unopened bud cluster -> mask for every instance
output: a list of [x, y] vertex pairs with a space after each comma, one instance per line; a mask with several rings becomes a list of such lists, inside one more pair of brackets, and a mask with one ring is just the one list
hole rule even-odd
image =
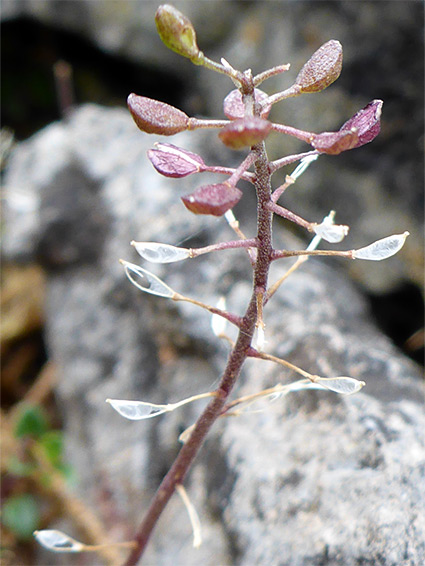
[[[338, 131], [317, 133], [303, 131], [292, 127], [271, 123], [267, 118], [273, 103], [289, 96], [318, 92], [326, 88], [339, 77], [342, 66], [342, 46], [337, 40], [330, 40], [319, 48], [299, 72], [294, 84], [282, 93], [270, 96], [258, 88], [253, 89], [252, 100], [258, 107], [248, 111], [240, 89], [232, 90], [224, 100], [223, 111], [228, 121], [203, 120], [192, 118], [177, 108], [162, 102], [134, 94], [128, 96], [128, 107], [137, 126], [146, 133], [170, 136], [189, 129], [218, 127], [219, 139], [228, 147], [235, 150], [251, 149], [266, 140], [272, 131], [282, 132], [296, 137], [310, 144], [316, 152], [333, 155], [359, 147], [373, 140], [380, 131], [382, 100], [374, 100], [344, 123]], [[198, 63], [204, 58], [196, 43], [196, 35], [190, 22], [172, 6], [166, 5], [158, 9], [156, 21], [161, 38], [168, 47]], [[182, 199], [187, 209], [196, 214], [222, 215], [239, 201], [242, 194], [232, 181], [228, 186], [225, 182], [201, 187]], [[200, 156], [168, 144], [159, 144], [156, 149], [149, 150], [148, 157], [158, 172], [169, 177], [182, 177], [205, 170], [205, 164]], [[273, 74], [273, 68], [267, 72]]]

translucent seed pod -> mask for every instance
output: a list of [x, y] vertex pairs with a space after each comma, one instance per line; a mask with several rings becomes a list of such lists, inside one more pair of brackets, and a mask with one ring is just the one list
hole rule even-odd
[[345, 225], [335, 225], [331, 222], [325, 219], [322, 223], [317, 225], [313, 227], [314, 232], [323, 239], [328, 242], [333, 243], [337, 243], [342, 241], [348, 233], [349, 227]]
[[350, 395], [356, 393], [362, 389], [365, 385], [365, 381], [360, 381], [350, 377], [340, 376], [342, 377], [322, 378], [323, 377], [317, 378], [317, 383], [318, 383], [327, 389], [336, 393], [347, 395]]
[[147, 402], [126, 400], [108, 399], [105, 401], [110, 404], [121, 416], [130, 420], [142, 420], [158, 416], [166, 412], [173, 410], [174, 406], [172, 405], [159, 405]]
[[151, 294], [168, 298], [172, 298], [176, 296], [175, 292], [156, 276], [150, 272], [136, 265], [124, 260], [120, 260], [124, 267], [127, 276], [134, 285], [142, 291]]
[[141, 257], [148, 261], [155, 263], [170, 263], [180, 261], [190, 257], [190, 250], [185, 248], [176, 247], [171, 245], [161, 243], [149, 242], [140, 242], [132, 241], [131, 244], [134, 247]]
[[353, 258], [366, 260], [379, 261], [386, 259], [394, 255], [402, 248], [409, 233], [407, 231], [402, 234], [390, 236], [379, 240], [365, 247], [352, 252]]
[[34, 531], [34, 536], [39, 544], [49, 550], [56, 552], [61, 552], [76, 553], [80, 552], [84, 549], [85, 545], [77, 541], [59, 530], [53, 530], [48, 529], [44, 530]]
[[130, 420], [142, 420], [158, 416], [167, 412], [171, 412], [180, 407], [189, 403], [211, 397], [216, 394], [213, 392], [209, 392], [199, 394], [186, 398], [175, 403], [163, 404], [157, 404], [148, 402], [127, 400], [111, 399], [106, 399], [106, 402], [110, 404], [121, 416]]

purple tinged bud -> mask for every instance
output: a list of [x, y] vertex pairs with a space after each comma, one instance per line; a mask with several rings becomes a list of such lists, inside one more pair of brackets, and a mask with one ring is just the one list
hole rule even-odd
[[336, 132], [325, 132], [313, 135], [310, 142], [313, 148], [320, 152], [332, 155], [336, 155], [344, 151], [352, 149], [358, 145], [358, 137], [356, 129], [354, 128], [351, 130], [340, 130]]
[[312, 56], [303, 67], [299, 73], [294, 84], [299, 86], [301, 92], [311, 93], [320, 91], [324, 89], [334, 82], [340, 75], [342, 67], [342, 47], [339, 41], [335, 40], [330, 40], [319, 48]]
[[359, 147], [372, 141], [380, 132], [380, 117], [381, 117], [383, 101], [378, 99], [377, 99], [370, 102], [367, 106], [360, 110], [346, 122], [344, 124], [339, 130], [351, 130], [352, 128], [356, 128], [358, 137], [358, 143], [353, 147]]
[[383, 102], [380, 100], [373, 100], [364, 108], [359, 111], [347, 121], [343, 125], [337, 132], [325, 132], [312, 136], [310, 142], [313, 147], [320, 152], [335, 155], [347, 150], [359, 147], [370, 142], [377, 136], [380, 131], [380, 119]]
[[201, 171], [205, 168], [205, 164], [202, 158], [198, 155], [189, 151], [180, 148], [171, 144], [163, 143], [157, 143], [155, 149], [151, 149], [147, 153], [150, 160], [155, 169], [161, 174], [167, 177], [177, 178], [181, 178], [197, 172]]
[[168, 48], [189, 59], [196, 64], [202, 59], [202, 54], [199, 49], [197, 44], [195, 31], [193, 26], [189, 19], [179, 11], [171, 5], [166, 4], [159, 6], [155, 15], [155, 20], [158, 33], [162, 41]]
[[247, 117], [235, 120], [226, 125], [219, 133], [219, 137], [225, 145], [233, 149], [241, 149], [245, 147], [251, 147], [263, 141], [268, 135], [273, 125], [268, 121], [262, 118], [255, 116], [249, 116]]
[[[239, 90], [235, 89], [228, 94], [224, 100], [223, 105], [224, 114], [230, 119], [235, 120], [233, 119], [243, 118], [245, 114], [245, 110], [244, 105], [242, 100], [242, 96]], [[255, 98], [257, 102], [261, 102], [268, 98], [268, 95], [260, 89], [254, 89]], [[262, 113], [262, 117], [266, 119], [269, 114], [271, 109], [271, 105], [270, 104], [263, 109]]]
[[130, 112], [137, 126], [144, 132], [162, 135], [173, 135], [187, 129], [189, 118], [184, 112], [168, 104], [132, 93], [128, 96], [127, 103]]
[[217, 216], [221, 216], [238, 203], [242, 196], [242, 191], [236, 187], [231, 186], [226, 183], [205, 185], [198, 188], [192, 193], [182, 197], [182, 200], [187, 209], [196, 214], [201, 214]]

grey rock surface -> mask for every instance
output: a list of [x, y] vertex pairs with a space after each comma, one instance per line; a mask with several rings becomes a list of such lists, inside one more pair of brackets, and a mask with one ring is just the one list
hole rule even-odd
[[[40, 262], [47, 272], [47, 341], [50, 356], [58, 368], [57, 394], [64, 420], [68, 457], [78, 476], [77, 493], [93, 507], [110, 530], [111, 538], [129, 539], [160, 480], [178, 451], [178, 435], [195, 420], [202, 402], [147, 422], [126, 422], [105, 403], [105, 398], [138, 399], [160, 403], [171, 402], [215, 388], [228, 351], [227, 343], [220, 343], [212, 334], [209, 315], [198, 308], [142, 294], [125, 279], [119, 257], [138, 262], [130, 240], [157, 241], [194, 247], [234, 237], [223, 219], [189, 215], [178, 198], [200, 182], [197, 177], [171, 181], [157, 175], [145, 157], [156, 138], [139, 133], [126, 111], [87, 105], [77, 109], [68, 122], [55, 123], [13, 150], [6, 175], [4, 254], [8, 259]], [[188, 479], [187, 490], [202, 519], [204, 542], [200, 550], [192, 549], [190, 527], [183, 504], [175, 498], [156, 529], [145, 564], [183, 566], [199, 564], [227, 566], [265, 564], [280, 566], [381, 564], [388, 566], [419, 566], [425, 562], [425, 464], [423, 390], [419, 369], [374, 328], [362, 296], [336, 262], [327, 260], [308, 262], [285, 282], [266, 312], [266, 350], [321, 376], [349, 375], [368, 383], [359, 394], [346, 398], [315, 391], [297, 393], [264, 406], [263, 412], [246, 414], [217, 423]], [[178, 291], [213, 305], [225, 294], [228, 308], [242, 315], [250, 293], [250, 265], [244, 253], [233, 250], [165, 266], [145, 265]], [[246, 363], [236, 394], [250, 394], [277, 383], [295, 380], [296, 375], [270, 363], [251, 360]], [[210, 132], [194, 133], [167, 140], [203, 155], [210, 163], [216, 153]], [[274, 237], [278, 248], [303, 245], [276, 225]], [[253, 219], [245, 205], [234, 210], [247, 234], [254, 233]], [[47, 564], [76, 564], [73, 558], [49, 555]], [[288, 267], [279, 262], [272, 270], [272, 282]], [[110, 494], [108, 506], [99, 505], [105, 490]], [[248, 189], [242, 201], [250, 202]]]

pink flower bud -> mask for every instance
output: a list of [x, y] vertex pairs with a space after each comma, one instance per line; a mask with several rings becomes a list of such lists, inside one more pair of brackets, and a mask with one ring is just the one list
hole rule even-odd
[[342, 47], [339, 41], [335, 40], [330, 40], [319, 48], [312, 56], [303, 67], [296, 78], [295, 84], [301, 88], [301, 92], [318, 92], [324, 89], [334, 82], [339, 77], [342, 67]]
[[352, 128], [356, 128], [358, 137], [358, 143], [353, 147], [359, 147], [372, 141], [380, 132], [380, 120], [383, 102], [382, 100], [376, 99], [369, 103], [367, 106], [360, 110], [346, 122], [343, 125], [340, 130], [351, 130]]
[[181, 178], [194, 173], [202, 171], [205, 167], [205, 163], [200, 156], [189, 151], [180, 148], [171, 144], [163, 143], [157, 143], [156, 148], [148, 151], [148, 157], [156, 170], [161, 174], [167, 177]]
[[182, 200], [187, 209], [196, 214], [206, 214], [216, 216], [221, 216], [230, 209], [233, 208], [242, 197], [242, 190], [224, 183], [201, 186], [192, 193], [183, 197]]
[[[224, 114], [230, 119], [234, 119], [243, 118], [245, 114], [245, 111], [241, 93], [236, 89], [228, 94], [224, 100], [223, 105]], [[267, 94], [259, 89], [254, 89], [254, 93], [256, 101], [261, 102], [267, 98], [269, 98]], [[262, 117], [267, 118], [271, 109], [271, 105], [267, 105], [263, 110]]]
[[247, 117], [235, 120], [225, 126], [219, 133], [219, 137], [225, 145], [233, 149], [240, 149], [247, 146], [251, 147], [263, 141], [267, 137], [273, 125], [268, 121], [262, 118], [255, 116], [249, 116]]
[[131, 114], [137, 126], [144, 132], [165, 135], [172, 135], [178, 133], [187, 129], [189, 118], [184, 112], [168, 104], [132, 93], [128, 97], [127, 104]]
[[195, 31], [190, 20], [179, 11], [171, 5], [166, 4], [159, 7], [155, 15], [155, 21], [160, 38], [167, 47], [181, 55], [190, 59], [195, 63], [203, 56], [199, 49], [197, 44]]
[[358, 137], [356, 130], [353, 127], [353, 130], [340, 130], [336, 132], [325, 132], [313, 135], [310, 143], [314, 148], [320, 152], [332, 155], [336, 155], [344, 151], [357, 147]]

